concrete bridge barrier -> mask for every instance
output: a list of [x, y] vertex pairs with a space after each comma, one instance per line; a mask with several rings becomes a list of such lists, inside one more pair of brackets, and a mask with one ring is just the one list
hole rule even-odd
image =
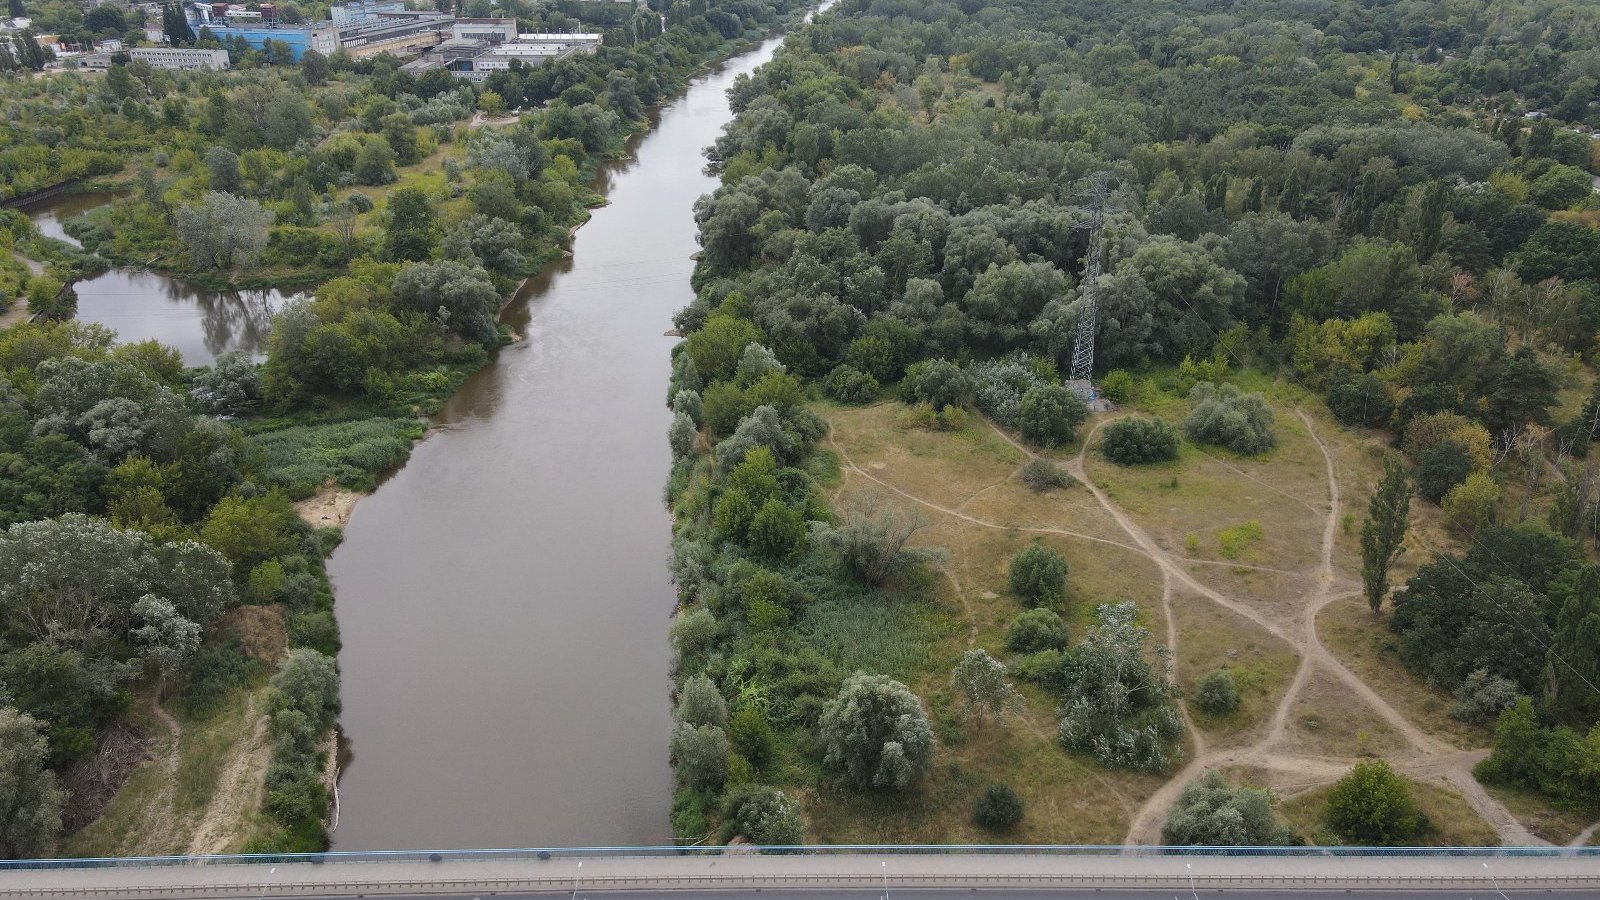
[[1540, 854], [1505, 849], [1360, 853], [1299, 847], [1294, 856], [1280, 850], [1199, 852], [1191, 848], [1141, 848], [1131, 855], [1120, 848], [876, 848], [790, 848], [775, 852], [654, 848], [579, 851], [573, 850], [202, 857], [9, 863], [0, 868], [0, 898], [201, 898], [417, 895], [479, 895], [492, 892], [657, 891], [946, 888], [1218, 890], [1600, 890], [1600, 855], [1583, 849], [1545, 848]]

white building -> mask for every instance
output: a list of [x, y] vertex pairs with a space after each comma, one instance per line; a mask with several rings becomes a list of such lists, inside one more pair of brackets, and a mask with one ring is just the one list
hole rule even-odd
[[331, 19], [335, 25], [343, 26], [374, 21], [383, 13], [400, 13], [406, 10], [406, 4], [397, 0], [353, 0], [353, 2], [342, 3], [334, 5], [330, 8]]
[[601, 44], [601, 34], [520, 34], [515, 41], [493, 45], [470, 59], [443, 60], [443, 64], [454, 76], [476, 83], [482, 83], [491, 73], [510, 69], [514, 61], [531, 68], [542, 66], [552, 61], [579, 54], [593, 53]]
[[500, 44], [517, 41], [518, 37], [515, 18], [492, 18], [484, 19], [460, 18], [452, 21], [450, 26], [452, 39], [485, 41], [491, 44]]
[[530, 43], [553, 44], [591, 51], [600, 45], [603, 35], [596, 33], [523, 33], [516, 36], [516, 41], [524, 43]]
[[[227, 51], [219, 49], [192, 49], [161, 47], [140, 47], [126, 51], [131, 60], [144, 62], [156, 69], [201, 71], [226, 69], [230, 67], [230, 59]], [[76, 61], [80, 68], [97, 69], [107, 69], [111, 63], [112, 52], [98, 52], [80, 57]]]
[[129, 54], [133, 60], [146, 62], [154, 68], [178, 70], [220, 70], [230, 68], [230, 59], [227, 51], [220, 49], [193, 49], [162, 47], [141, 48], [130, 49]]

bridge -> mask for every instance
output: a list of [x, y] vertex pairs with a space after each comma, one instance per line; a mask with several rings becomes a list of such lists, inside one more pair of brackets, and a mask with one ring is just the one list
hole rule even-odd
[[1222, 891], [1251, 891], [1275, 897], [1302, 897], [1340, 890], [1373, 898], [1427, 892], [1434, 897], [1506, 897], [1506, 892], [1600, 892], [1600, 848], [1484, 848], [1385, 850], [1341, 848], [1123, 848], [1036, 846], [990, 847], [850, 847], [786, 848], [631, 848], [349, 853], [0, 862], [0, 898], [109, 898], [418, 897], [561, 894], [574, 898], [612, 892], [685, 896], [714, 890], [728, 897], [790, 891], [820, 897], [873, 895], [906, 898], [953, 890], [1064, 897], [1116, 891], [1123, 896], [1164, 898]]

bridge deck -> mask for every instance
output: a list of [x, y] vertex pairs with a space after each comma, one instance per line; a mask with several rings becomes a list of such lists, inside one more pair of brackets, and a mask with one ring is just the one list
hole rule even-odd
[[1343, 890], [1406, 889], [1505, 890], [1600, 889], [1600, 857], [1331, 857], [1044, 855], [962, 853], [918, 855], [832, 854], [768, 855], [730, 853], [714, 856], [475, 859], [444, 858], [439, 861], [402, 861], [242, 862], [236, 859], [196, 860], [177, 865], [132, 863], [103, 867], [0, 870], [0, 898], [270, 897], [610, 890], [811, 889], [948, 888], [1133, 888], [1187, 890], [1192, 885], [1199, 889], [1296, 889]]

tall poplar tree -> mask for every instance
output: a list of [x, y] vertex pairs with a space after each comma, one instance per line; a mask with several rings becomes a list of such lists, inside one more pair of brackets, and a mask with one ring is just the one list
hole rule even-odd
[[1369, 502], [1369, 516], [1361, 531], [1362, 573], [1364, 592], [1374, 613], [1378, 612], [1388, 591], [1388, 570], [1400, 551], [1408, 525], [1409, 505], [1412, 486], [1403, 466], [1396, 460], [1391, 459], [1386, 462], [1384, 472], [1377, 489]]

